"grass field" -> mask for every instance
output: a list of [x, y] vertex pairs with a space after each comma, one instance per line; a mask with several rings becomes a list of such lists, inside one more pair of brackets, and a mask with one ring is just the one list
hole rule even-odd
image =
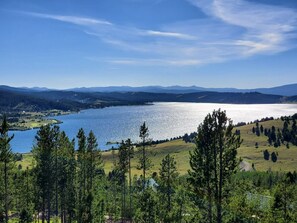
[[[238, 150], [238, 156], [249, 163], [254, 164], [256, 171], [266, 171], [270, 170], [275, 171], [297, 171], [297, 147], [290, 145], [289, 150], [283, 145], [277, 148], [268, 145], [267, 137], [263, 135], [258, 136], [252, 133], [252, 128], [255, 124], [248, 125], [234, 128], [240, 130], [243, 141], [242, 145]], [[181, 140], [176, 140], [152, 146], [148, 148], [148, 153], [154, 165], [150, 172], [150, 173], [159, 171], [161, 161], [164, 156], [171, 153], [176, 159], [178, 171], [182, 174], [186, 174], [188, 169], [190, 169], [189, 162], [189, 151], [194, 149], [195, 145], [191, 143], [186, 143]], [[117, 151], [113, 158], [112, 151], [102, 152], [102, 157], [104, 161], [104, 168], [106, 173], [110, 171], [113, 167], [113, 163], [117, 158]], [[259, 123], [259, 125], [263, 125], [264, 128], [271, 128], [273, 124], [277, 128], [281, 128], [283, 124], [281, 120], [279, 119]], [[270, 153], [274, 151], [278, 153], [278, 159], [275, 163], [270, 160], [264, 160], [263, 151], [267, 149]], [[32, 165], [32, 161], [33, 159], [31, 154], [24, 154], [24, 160], [17, 163], [20, 164], [25, 168]], [[135, 156], [132, 160], [132, 174], [141, 174], [141, 171], [137, 169], [138, 154], [136, 152]], [[255, 148], [256, 141], [259, 144], [258, 148]]]
[[[297, 147], [290, 144], [290, 148], [288, 150], [285, 145], [280, 146], [282, 147], [275, 148], [269, 145], [267, 140], [268, 138], [262, 134], [259, 137], [252, 133], [252, 127], [256, 125], [254, 124], [248, 125], [237, 128], [241, 131], [241, 135], [243, 142], [241, 146], [238, 150], [238, 155], [250, 163], [254, 163], [256, 170], [263, 171], [271, 170], [274, 171], [297, 171]], [[277, 130], [279, 128], [281, 129], [284, 123], [279, 119], [259, 123], [259, 127], [261, 124], [265, 128], [270, 128], [273, 126], [275, 126]], [[263, 151], [267, 149], [269, 153], [276, 152], [278, 155], [278, 159], [275, 163], [270, 160], [268, 161], [263, 159]], [[255, 143], [258, 142], [259, 148], [255, 149]]]
[[[256, 170], [261, 171], [266, 171], [270, 170], [275, 171], [297, 171], [297, 147], [292, 145], [291, 144], [288, 150], [285, 145], [275, 148], [269, 145], [267, 140], [268, 138], [262, 134], [258, 136], [252, 132], [252, 128], [256, 124], [252, 124], [235, 128], [240, 130], [243, 141], [242, 145], [238, 150], [238, 156], [249, 163], [254, 165]], [[175, 140], [169, 142], [163, 143], [150, 148], [148, 149], [151, 153], [150, 157], [154, 165], [151, 172], [154, 172], [159, 170], [162, 158], [167, 154], [171, 154], [176, 158], [178, 170], [181, 174], [185, 174], [190, 167], [189, 162], [189, 151], [194, 149], [195, 145], [190, 143], [186, 143], [181, 140]], [[103, 152], [103, 159], [105, 163], [105, 170], [110, 171], [113, 165], [111, 152]], [[265, 128], [270, 128], [275, 125], [276, 128], [282, 128], [283, 122], [279, 119], [277, 120], [272, 120], [259, 123]], [[270, 160], [264, 160], [263, 151], [267, 149], [271, 154], [273, 151], [278, 153], [278, 159], [275, 163]], [[137, 163], [137, 158], [134, 158], [132, 162], [133, 169], [133, 173], [137, 174], [141, 173], [136, 169]], [[258, 144], [258, 148], [255, 148], [256, 141]]]

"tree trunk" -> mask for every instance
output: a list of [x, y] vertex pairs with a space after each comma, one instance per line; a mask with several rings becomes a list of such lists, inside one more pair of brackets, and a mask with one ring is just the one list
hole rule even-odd
[[58, 162], [57, 151], [57, 147], [56, 145], [55, 152], [55, 171], [56, 175], [55, 180], [55, 193], [56, 191], [55, 196], [55, 215], [57, 218], [58, 214]]
[[143, 140], [143, 174], [144, 188], [145, 190], [146, 179], [146, 175], [145, 177], [146, 171], [146, 161], [145, 146], [145, 140]]
[[131, 155], [129, 151], [129, 208], [130, 216], [132, 216], [132, 187], [131, 183], [132, 185], [131, 181], [132, 183], [131, 174]]
[[51, 205], [50, 192], [48, 192], [48, 196], [47, 200], [48, 204], [47, 203], [48, 207], [47, 222], [50, 223], [51, 213]]
[[168, 157], [167, 168], [168, 172], [167, 173], [167, 193], [168, 207], [167, 206], [169, 213], [171, 210], [171, 202], [170, 187], [170, 156]]
[[207, 190], [208, 196], [208, 215], [209, 223], [212, 223], [212, 199], [211, 195], [212, 197], [211, 189], [209, 183], [208, 184], [208, 190], [207, 188], [208, 192]]
[[61, 223], [64, 223], [65, 219], [64, 221], [65, 218], [64, 216], [65, 214], [64, 209], [65, 211], [64, 203], [64, 199], [65, 195], [64, 192], [64, 188], [62, 188], [61, 199], [61, 206], [60, 213], [61, 217], [60, 215], [61, 219]]
[[7, 171], [7, 161], [4, 161], [4, 173], [5, 177], [4, 175], [5, 187], [5, 219], [6, 223], [8, 223], [8, 186]]
[[223, 163], [223, 153], [222, 136], [221, 131], [219, 131], [220, 136], [219, 139], [219, 188], [218, 193], [217, 210], [217, 223], [221, 223], [222, 221], [222, 193], [223, 187], [222, 189], [223, 183], [223, 168], [224, 170]]
[[[42, 223], [46, 222], [45, 221], [45, 198], [43, 194], [43, 198], [41, 199], [43, 199], [42, 204]], [[38, 212], [38, 216], [39, 218], [39, 214]]]

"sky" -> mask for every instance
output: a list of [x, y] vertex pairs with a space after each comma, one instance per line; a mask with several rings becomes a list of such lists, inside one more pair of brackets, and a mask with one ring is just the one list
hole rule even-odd
[[0, 0], [0, 84], [21, 87], [44, 87], [60, 89], [77, 87], [114, 86], [137, 86], [160, 85], [165, 86], [178, 85], [187, 86], [253, 88], [278, 86], [297, 82], [297, 1], [293, 0], [102, 0]]

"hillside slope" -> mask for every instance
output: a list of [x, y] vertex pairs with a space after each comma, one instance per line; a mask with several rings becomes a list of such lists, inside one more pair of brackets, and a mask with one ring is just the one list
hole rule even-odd
[[[244, 126], [233, 128], [240, 130], [243, 141], [242, 145], [238, 150], [238, 158], [242, 158], [246, 162], [250, 164], [250, 166], [254, 165], [255, 170], [260, 171], [297, 171], [297, 146], [290, 145], [288, 150], [284, 144], [277, 148], [270, 146], [267, 140], [267, 137], [262, 134], [258, 136], [251, 131], [255, 124], [250, 124]], [[150, 158], [154, 165], [151, 172], [159, 171], [161, 161], [164, 156], [168, 154], [173, 154], [177, 162], [177, 166], [180, 173], [185, 174], [190, 167], [189, 162], [189, 152], [193, 150], [196, 146], [192, 143], [186, 143], [179, 139], [154, 146], [149, 149], [151, 151]], [[265, 128], [271, 128], [273, 125], [277, 128], [282, 128], [284, 122], [279, 119], [261, 122], [258, 124], [263, 126]], [[103, 157], [105, 164], [106, 172], [112, 169], [113, 157], [111, 151], [107, 152], [103, 152]], [[276, 163], [270, 160], [265, 160], [263, 153], [266, 148], [270, 153], [274, 152], [278, 154], [278, 159]], [[136, 167], [138, 158], [134, 158], [132, 162], [133, 172], [135, 174], [142, 174]], [[256, 142], [258, 143], [258, 148], [254, 147]]]
[[[264, 135], [256, 136], [252, 131], [254, 124], [234, 128], [240, 130], [243, 141], [242, 145], [238, 150], [238, 158], [241, 158], [252, 166], [253, 163], [256, 171], [297, 171], [297, 146], [290, 145], [288, 150], [285, 145], [277, 148], [268, 145], [267, 139]], [[154, 166], [150, 171], [150, 173], [157, 172], [159, 171], [161, 161], [168, 153], [174, 156], [177, 162], [177, 169], [182, 174], [186, 174], [190, 168], [189, 161], [189, 152], [195, 148], [195, 144], [191, 143], [186, 143], [180, 139], [179, 139], [152, 146], [148, 149], [149, 158], [151, 159]], [[109, 172], [113, 167], [113, 163], [117, 158], [117, 150], [114, 156], [111, 151], [101, 152], [104, 163], [105, 173]], [[274, 126], [279, 129], [283, 126], [283, 122], [279, 119], [273, 120], [258, 123], [265, 128], [270, 128]], [[278, 156], [277, 162], [273, 162], [272, 160], [264, 160], [263, 151], [267, 149], [271, 155], [272, 152], [277, 152]], [[17, 162], [24, 167], [30, 166], [32, 163], [32, 154], [26, 154], [23, 161]], [[132, 161], [132, 170], [133, 174], [141, 174], [141, 171], [137, 169], [138, 154], [137, 151]], [[258, 143], [258, 148], [254, 147], [256, 142]]]
[[52, 91], [54, 90], [40, 91], [16, 90], [13, 88], [0, 88], [0, 112], [23, 111], [42, 111], [56, 109], [66, 111], [76, 111], [89, 108], [100, 108], [108, 106], [121, 105], [135, 105], [144, 104], [152, 102], [185, 102], [208, 103], [220, 103], [243, 104], [259, 104], [282, 103], [289, 103], [296, 102], [296, 96], [288, 97], [277, 95], [271, 95], [252, 92], [254, 93], [229, 93], [207, 92], [186, 93], [180, 94], [159, 93], [137, 92], [97, 92], [91, 93], [67, 91]]

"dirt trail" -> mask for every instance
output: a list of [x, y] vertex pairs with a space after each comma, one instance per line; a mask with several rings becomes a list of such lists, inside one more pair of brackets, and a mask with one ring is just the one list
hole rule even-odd
[[240, 164], [239, 167], [240, 165], [240, 170], [243, 171], [252, 171], [253, 169], [251, 164], [246, 161], [243, 160]]

